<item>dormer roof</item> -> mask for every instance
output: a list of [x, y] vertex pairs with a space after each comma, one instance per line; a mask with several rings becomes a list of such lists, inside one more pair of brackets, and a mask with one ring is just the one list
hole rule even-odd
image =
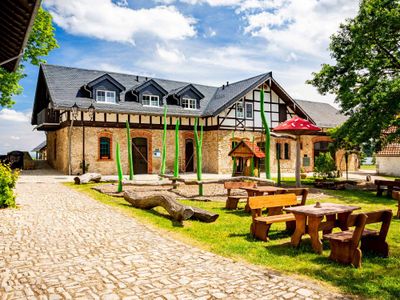
[[193, 84], [189, 84], [179, 89], [174, 92], [179, 97], [189, 90], [190, 90], [198, 96], [200, 100], [201, 99], [205, 97], [204, 96]]
[[133, 90], [137, 92], [139, 92], [148, 87], [151, 86], [155, 87], [155, 88], [161, 92], [164, 96], [168, 94], [168, 91], [167, 91], [158, 83], [153, 79], [150, 79], [132, 89]]
[[103, 81], [107, 80], [109, 81], [119, 89], [121, 90], [119, 91], [124, 91], [125, 89], [125, 87], [110, 75], [107, 73], [106, 73], [87, 83], [86, 85], [88, 88], [92, 88]]

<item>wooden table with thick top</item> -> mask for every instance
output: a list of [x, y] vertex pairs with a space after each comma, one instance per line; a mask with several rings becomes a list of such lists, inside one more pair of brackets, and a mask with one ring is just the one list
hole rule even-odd
[[[357, 206], [352, 206], [330, 203], [321, 203], [319, 208], [314, 205], [309, 205], [284, 208], [284, 210], [295, 215], [296, 221], [296, 228], [294, 233], [291, 238], [291, 244], [296, 247], [300, 244], [302, 236], [307, 232], [310, 236], [313, 250], [317, 253], [322, 253], [322, 243], [319, 236], [319, 231], [322, 230], [324, 234], [331, 233], [334, 227], [338, 227], [342, 230], [347, 230], [347, 220], [349, 215], [355, 210], [361, 209]], [[322, 223], [323, 217], [326, 217], [326, 221]]]
[[287, 190], [283, 188], [271, 186], [260, 186], [258, 187], [245, 187], [241, 188], [241, 189], [246, 191], [248, 195], [246, 204], [245, 209], [246, 212], [250, 212], [250, 209], [248, 204], [249, 202], [249, 197], [262, 196], [266, 193], [269, 195], [273, 195], [279, 193], [285, 193]]

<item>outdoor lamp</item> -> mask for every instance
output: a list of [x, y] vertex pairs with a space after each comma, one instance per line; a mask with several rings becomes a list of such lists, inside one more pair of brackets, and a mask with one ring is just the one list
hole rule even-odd
[[76, 119], [78, 114], [78, 108], [79, 108], [77, 104], [75, 102], [74, 104], [71, 108], [72, 115], [73, 119]]
[[88, 108], [88, 112], [90, 120], [92, 121], [94, 116], [95, 110], [95, 106], [94, 108], [93, 101]]

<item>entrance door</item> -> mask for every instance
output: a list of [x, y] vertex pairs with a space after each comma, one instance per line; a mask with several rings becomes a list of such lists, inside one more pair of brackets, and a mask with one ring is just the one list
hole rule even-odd
[[186, 139], [185, 142], [185, 172], [193, 172], [194, 170], [194, 147], [193, 140], [191, 139]]
[[320, 141], [322, 142], [318, 142], [314, 143], [314, 162], [316, 158], [317, 157], [322, 153], [330, 152], [331, 155], [334, 160], [335, 160], [335, 155], [334, 151], [331, 150], [329, 146], [331, 142], [325, 141]]
[[148, 160], [147, 153], [148, 153], [147, 140], [146, 138], [133, 138], [132, 141], [133, 162], [134, 168], [134, 174], [147, 174], [148, 172], [148, 163], [147, 158]]

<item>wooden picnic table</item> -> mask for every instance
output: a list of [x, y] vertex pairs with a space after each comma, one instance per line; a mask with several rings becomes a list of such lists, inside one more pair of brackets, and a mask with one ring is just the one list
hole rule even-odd
[[279, 193], [284, 193], [288, 190], [283, 188], [271, 186], [260, 186], [258, 187], [242, 187], [241, 189], [246, 191], [248, 195], [246, 204], [245, 209], [246, 212], [250, 212], [249, 203], [249, 197], [261, 196], [265, 194], [272, 195]]
[[[295, 215], [296, 223], [296, 228], [294, 233], [291, 238], [291, 244], [296, 247], [300, 244], [302, 236], [306, 233], [308, 233], [311, 239], [313, 250], [318, 254], [322, 253], [322, 243], [319, 236], [319, 231], [323, 230], [323, 234], [331, 233], [334, 227], [339, 227], [343, 230], [348, 230], [347, 221], [350, 214], [355, 210], [360, 209], [358, 206], [352, 206], [330, 203], [321, 203], [319, 208], [315, 207], [315, 205], [311, 205], [299, 206], [284, 208], [284, 210]], [[326, 221], [322, 223], [323, 217], [326, 217]]]
[[390, 197], [392, 196], [392, 193], [395, 188], [396, 191], [396, 189], [400, 190], [400, 179], [395, 179], [394, 181], [392, 180], [375, 180], [375, 184], [377, 187], [377, 196], [382, 196], [383, 192], [386, 189], [383, 187], [387, 187], [387, 196]]

